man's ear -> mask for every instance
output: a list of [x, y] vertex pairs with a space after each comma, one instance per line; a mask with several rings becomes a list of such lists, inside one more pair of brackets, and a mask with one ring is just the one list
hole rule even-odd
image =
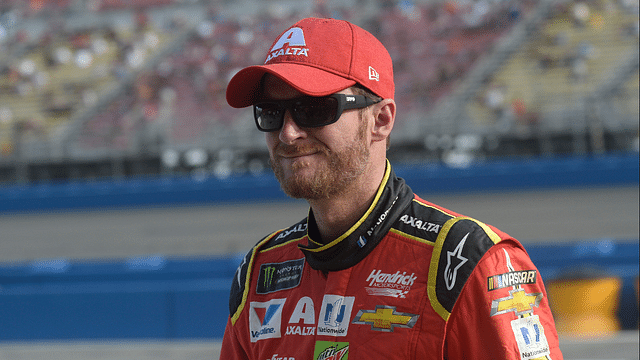
[[375, 121], [372, 130], [372, 141], [386, 141], [390, 134], [395, 122], [396, 106], [394, 99], [384, 99], [374, 107], [373, 115]]

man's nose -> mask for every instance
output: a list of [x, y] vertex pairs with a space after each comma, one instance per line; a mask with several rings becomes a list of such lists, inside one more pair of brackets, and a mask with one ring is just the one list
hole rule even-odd
[[292, 144], [298, 139], [306, 137], [306, 131], [297, 124], [296, 124], [291, 115], [290, 110], [287, 109], [285, 113], [283, 124], [282, 128], [280, 129], [279, 138], [282, 143], [288, 144]]

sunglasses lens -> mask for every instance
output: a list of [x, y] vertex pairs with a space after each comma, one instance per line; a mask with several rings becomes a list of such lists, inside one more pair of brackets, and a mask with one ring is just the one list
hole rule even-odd
[[333, 97], [306, 97], [302, 98], [275, 102], [270, 102], [258, 103], [254, 105], [254, 116], [258, 129], [265, 132], [277, 131], [282, 128], [286, 110], [288, 109], [293, 119], [298, 126], [305, 127], [321, 127], [335, 122], [339, 116], [338, 112], [340, 107], [339, 100]]
[[319, 127], [327, 125], [335, 121], [338, 108], [338, 102], [335, 98], [327, 97], [318, 98], [308, 97], [296, 101], [291, 107], [292, 111], [292, 115], [297, 124], [304, 127]]
[[277, 130], [281, 128], [283, 123], [284, 117], [285, 108], [282, 107], [275, 103], [264, 103], [260, 104], [256, 104], [254, 107], [254, 116], [259, 130], [264, 131], [273, 131]]

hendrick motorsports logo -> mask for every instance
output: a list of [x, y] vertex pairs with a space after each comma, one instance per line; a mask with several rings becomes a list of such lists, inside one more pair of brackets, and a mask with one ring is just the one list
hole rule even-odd
[[380, 270], [374, 269], [366, 280], [369, 282], [369, 286], [365, 288], [369, 295], [394, 297], [399, 298], [405, 298], [417, 278], [414, 273], [408, 274], [405, 272], [401, 273], [398, 271], [395, 273], [384, 273]]
[[282, 290], [290, 289], [296, 287], [300, 284], [305, 259], [303, 259], [293, 260], [280, 263], [261, 264], [256, 292], [259, 294], [266, 294]]

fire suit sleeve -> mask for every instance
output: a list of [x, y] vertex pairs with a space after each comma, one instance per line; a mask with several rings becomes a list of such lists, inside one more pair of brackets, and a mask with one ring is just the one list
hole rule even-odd
[[237, 329], [232, 325], [231, 318], [227, 322], [226, 328], [224, 333], [220, 356], [220, 359], [229, 360], [248, 360], [249, 358], [238, 339], [237, 335]]
[[486, 252], [465, 284], [447, 322], [447, 330], [444, 348], [445, 358], [449, 360], [476, 359], [548, 359], [559, 360], [563, 358], [558, 345], [558, 338], [544, 285], [538, 271], [523, 248], [516, 241], [504, 240], [494, 246]]

